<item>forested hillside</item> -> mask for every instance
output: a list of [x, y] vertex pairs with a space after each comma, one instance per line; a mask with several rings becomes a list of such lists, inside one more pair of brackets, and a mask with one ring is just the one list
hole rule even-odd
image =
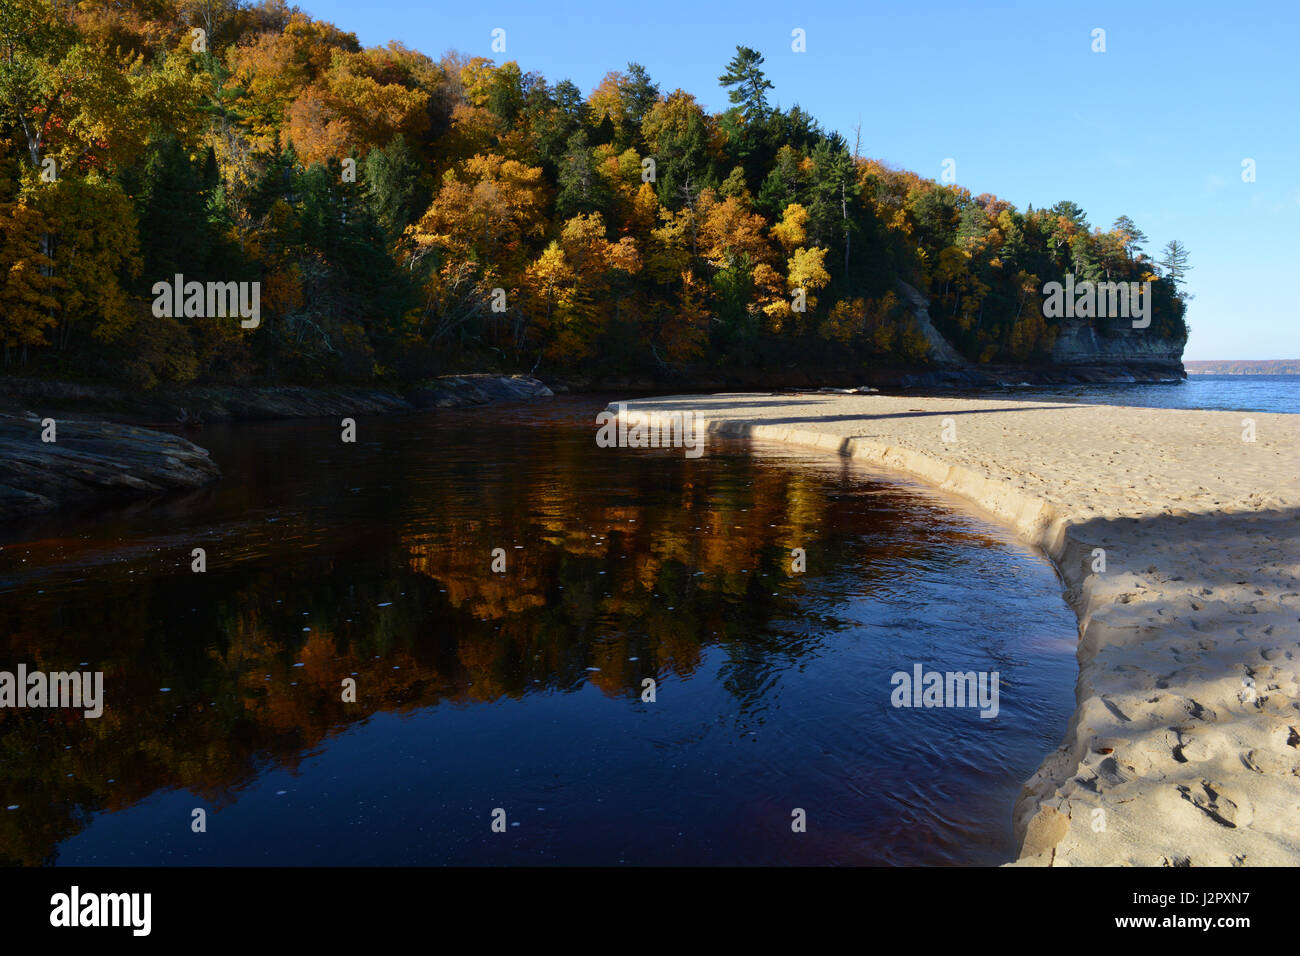
[[[719, 68], [721, 89], [687, 92], [633, 63], [608, 74], [588, 95], [566, 79], [548, 80], [511, 63], [449, 53], [439, 60], [401, 45], [364, 49], [353, 34], [274, 0], [0, 0], [0, 123], [6, 146], [0, 170], [0, 335], [9, 372], [112, 381], [143, 387], [194, 381], [368, 382], [413, 380], [457, 370], [664, 374], [685, 367], [762, 368], [791, 359], [842, 366], [925, 364], [927, 346], [900, 297], [899, 279], [928, 295], [932, 321], [966, 357], [979, 362], [1045, 362], [1058, 327], [1042, 314], [1043, 285], [1072, 272], [1077, 280], [1155, 281], [1151, 336], [1183, 338], [1185, 251], [1175, 243], [1158, 264], [1143, 251], [1144, 235], [1126, 216], [1103, 232], [1071, 201], [1028, 211], [864, 157], [889, 154], [891, 131], [865, 121], [850, 143], [795, 106], [778, 109], [759, 54], [743, 46]], [[157, 316], [153, 286], [178, 274], [187, 281], [260, 282], [261, 324], [250, 330], [228, 317]], [[696, 97], [731, 105], [710, 114]], [[937, 123], [950, 105], [929, 104]]]
[[1232, 375], [1300, 375], [1300, 360], [1200, 360], [1185, 362], [1187, 374]]

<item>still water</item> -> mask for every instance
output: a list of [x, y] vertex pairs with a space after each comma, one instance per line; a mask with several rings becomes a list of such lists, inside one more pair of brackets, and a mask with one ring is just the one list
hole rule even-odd
[[[1300, 413], [1300, 375], [1199, 375], [1190, 375], [1181, 383], [1090, 385], [1044, 388], [1033, 387], [1006, 389], [1006, 395], [1017, 399], [1056, 401], [1085, 404], [1101, 404], [1158, 408]], [[990, 393], [986, 390], [976, 394], [987, 398]]]
[[[992, 864], [1014, 856], [1009, 816], [1021, 783], [1062, 738], [1073, 700], [1076, 625], [1050, 564], [1002, 531], [932, 492], [834, 461], [759, 443], [711, 440], [703, 458], [687, 460], [680, 450], [597, 449], [593, 417], [606, 401], [587, 396], [528, 405], [359, 420], [357, 444], [343, 444], [332, 419], [209, 427], [196, 438], [213, 452], [225, 478], [196, 494], [0, 531], [0, 669], [103, 670], [106, 713], [95, 721], [69, 711], [0, 710], [0, 862], [36, 864]], [[999, 714], [989, 720], [971, 708], [892, 708], [892, 673], [924, 670], [999, 672]], [[206, 549], [207, 572], [191, 571], [192, 548]], [[343, 679], [356, 680], [356, 702], [343, 702]], [[206, 811], [206, 832], [193, 832], [194, 809]], [[806, 571], [792, 570], [794, 548], [806, 552]], [[806, 832], [792, 832], [795, 809], [806, 813]], [[504, 551], [505, 571], [493, 572], [494, 548]], [[642, 700], [646, 678], [655, 680], [655, 701]], [[504, 833], [491, 829], [495, 810], [504, 810]]]

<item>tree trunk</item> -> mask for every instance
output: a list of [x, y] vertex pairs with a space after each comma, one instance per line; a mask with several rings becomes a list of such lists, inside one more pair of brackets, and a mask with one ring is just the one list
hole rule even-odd
[[846, 195], [845, 185], [842, 180], [841, 185], [842, 217], [844, 225], [844, 238], [845, 242], [844, 263], [844, 278], [847, 283], [850, 259], [850, 252], [851, 238], [850, 231], [848, 227]]

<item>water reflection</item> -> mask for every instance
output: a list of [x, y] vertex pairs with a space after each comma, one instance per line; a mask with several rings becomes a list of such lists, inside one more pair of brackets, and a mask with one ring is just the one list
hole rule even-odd
[[[1009, 812], [1017, 787], [1063, 732], [1073, 678], [1072, 623], [1049, 568], [994, 529], [952, 511], [933, 496], [780, 450], [718, 442], [696, 461], [678, 451], [595, 449], [590, 421], [601, 404], [585, 398], [536, 407], [361, 421], [359, 445], [341, 445], [334, 422], [289, 422], [207, 429], [203, 436], [227, 476], [218, 486], [187, 497], [86, 520], [53, 519], [0, 540], [0, 660], [53, 670], [88, 665], [105, 673], [107, 711], [98, 721], [50, 711], [0, 711], [0, 858], [7, 862], [220, 863], [739, 863], [996, 862], [1009, 852]], [[981, 721], [972, 713], [895, 711], [888, 706], [889, 673], [917, 661], [944, 669], [1001, 669], [1004, 689], [1000, 720]], [[235, 839], [205, 841], [189, 833], [189, 808], [200, 805]], [[492, 842], [487, 820], [496, 805], [523, 815], [522, 826]], [[810, 831], [792, 840], [790, 812], [807, 809]], [[191, 548], [207, 549], [207, 573], [190, 572]], [[357, 702], [344, 703], [340, 689], [345, 677], [357, 680]], [[645, 678], [658, 681], [658, 701], [641, 701]], [[793, 549], [806, 551], [806, 572], [792, 572]]]

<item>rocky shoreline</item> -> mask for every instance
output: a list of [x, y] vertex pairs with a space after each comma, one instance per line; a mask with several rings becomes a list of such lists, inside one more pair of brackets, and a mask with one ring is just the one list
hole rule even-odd
[[947, 392], [1103, 384], [1175, 384], [1185, 380], [1186, 374], [1178, 362], [1135, 362], [1122, 364], [1090, 364], [1035, 366], [937, 366], [929, 368], [903, 368], [871, 367], [859, 369], [788, 367], [725, 373], [704, 369], [686, 370], [675, 376], [558, 377], [550, 382], [557, 392], [628, 392], [692, 394], [753, 389], [780, 390], [869, 387], [888, 393]]
[[[134, 426], [70, 419], [54, 419], [0, 414], [0, 521], [18, 520], [46, 513], [75, 502], [108, 502], [199, 487], [218, 478], [220, 473], [206, 450], [176, 435]], [[42, 441], [42, 434], [52, 435], [53, 441]]]
[[402, 392], [362, 388], [312, 389], [292, 386], [241, 388], [201, 387], [140, 396], [109, 387], [0, 377], [0, 523], [27, 519], [74, 504], [105, 503], [201, 487], [221, 476], [206, 450], [183, 437], [157, 428], [181, 429], [182, 420], [193, 424], [305, 417], [403, 413], [543, 398], [554, 394], [543, 383], [528, 376], [480, 375], [447, 376]]
[[211, 423], [358, 414], [386, 414], [529, 400], [552, 396], [551, 390], [538, 379], [521, 375], [470, 374], [446, 376], [403, 389], [350, 386], [325, 387], [283, 386], [200, 386], [141, 393], [105, 386], [0, 376], [0, 412], [53, 414], [70, 412], [81, 418], [91, 414], [113, 421], [169, 427], [179, 424], [182, 411], [188, 419]]

